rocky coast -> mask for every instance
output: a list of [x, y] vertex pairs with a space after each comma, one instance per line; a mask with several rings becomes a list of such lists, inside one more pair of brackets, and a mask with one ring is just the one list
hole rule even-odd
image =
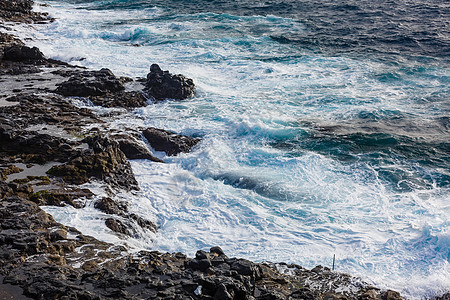
[[[131, 191], [140, 190], [128, 160], [147, 159], [156, 164], [165, 163], [151, 151], [163, 151], [170, 155], [189, 152], [201, 139], [181, 135], [159, 128], [140, 128], [121, 131], [109, 129], [108, 122], [137, 107], [149, 105], [155, 101], [178, 101], [194, 95], [194, 83], [191, 79], [162, 70], [157, 64], [152, 65], [146, 78], [117, 77], [109, 69], [89, 70], [47, 58], [38, 48], [30, 48], [13, 36], [0, 32], [0, 299], [384, 299], [403, 299], [399, 293], [374, 287], [353, 276], [336, 272], [327, 267], [318, 266], [310, 270], [294, 264], [264, 262], [258, 263], [238, 258], [230, 258], [217, 246], [205, 251], [199, 250], [193, 258], [181, 253], [163, 253], [145, 250], [135, 252], [121, 245], [110, 244], [82, 234], [78, 229], [59, 224], [39, 206], [71, 206], [79, 209], [95, 198], [94, 207], [108, 215], [104, 224], [120, 237], [132, 236], [138, 230], [153, 232], [158, 231], [158, 224], [128, 211], [127, 204], [115, 200], [114, 195], [121, 190]], [[33, 12], [31, 0], [0, 0], [0, 26], [14, 26], [14, 22], [53, 22], [47, 15]], [[90, 109], [77, 107], [73, 101], [82, 99], [96, 106], [121, 108], [113, 115], [101, 115]], [[107, 186], [108, 197], [96, 197], [94, 192], [79, 185], [94, 181]], [[450, 299], [448, 294], [441, 299]]]

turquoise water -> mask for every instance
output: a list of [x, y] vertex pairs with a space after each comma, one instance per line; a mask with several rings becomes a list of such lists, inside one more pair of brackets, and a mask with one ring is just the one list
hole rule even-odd
[[[432, 297], [450, 290], [449, 272], [450, 238], [448, 229], [450, 212], [450, 90], [448, 4], [442, 1], [430, 4], [409, 1], [381, 4], [348, 1], [346, 5], [309, 1], [268, 1], [264, 5], [241, 1], [53, 1], [50, 7], [38, 8], [49, 12], [58, 20], [51, 25], [38, 25], [38, 31], [30, 33], [47, 56], [93, 68], [109, 67], [115, 74], [145, 77], [151, 63], [158, 63], [165, 69], [191, 77], [197, 85], [196, 96], [183, 102], [164, 101], [137, 110], [110, 125], [119, 128], [153, 126], [203, 138], [191, 154], [163, 158], [169, 163], [163, 165], [145, 161], [132, 161], [132, 167], [142, 189], [138, 195], [121, 195], [138, 214], [155, 219], [161, 228], [155, 237], [142, 236], [128, 242], [131, 246], [193, 254], [198, 250], [220, 245], [229, 256], [240, 256], [255, 260], [295, 262], [309, 269], [319, 264], [329, 266], [335, 253], [338, 270], [357, 275], [379, 286], [398, 290], [411, 299]], [[77, 212], [52, 211], [56, 218], [106, 240], [110, 239], [107, 230], [97, 230], [103, 216], [91, 208]]]

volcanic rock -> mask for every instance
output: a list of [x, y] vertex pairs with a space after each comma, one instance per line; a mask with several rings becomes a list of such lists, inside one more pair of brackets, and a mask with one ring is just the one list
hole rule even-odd
[[150, 72], [147, 76], [146, 86], [146, 90], [148, 94], [158, 100], [166, 99], [166, 98], [183, 100], [190, 97], [194, 94], [194, 90], [195, 86], [192, 79], [184, 77], [183, 75], [179, 74], [178, 75], [170, 74], [169, 71], [162, 71], [158, 64], [153, 64], [150, 68]]
[[88, 144], [90, 148], [80, 155], [72, 159], [64, 165], [52, 167], [47, 173], [51, 175], [62, 177], [67, 183], [76, 184], [82, 184], [88, 182], [90, 177], [93, 177], [103, 181], [115, 187], [119, 187], [128, 190], [139, 190], [138, 186], [130, 165], [122, 151], [119, 148], [117, 143], [106, 138], [97, 135], [92, 137], [87, 137], [82, 141]]
[[18, 45], [14, 45], [4, 49], [3, 60], [13, 61], [17, 62], [40, 63], [45, 63], [46, 59], [42, 52], [36, 47], [31, 48], [26, 46]]
[[119, 220], [112, 218], [107, 218], [105, 221], [105, 225], [110, 229], [115, 232], [120, 233], [127, 235], [130, 235], [130, 232], [126, 226]]
[[152, 155], [150, 151], [147, 148], [140, 144], [131, 140], [132, 139], [120, 139], [118, 141], [120, 149], [122, 150], [128, 159], [147, 159], [156, 162], [163, 162], [162, 160]]
[[56, 91], [56, 92], [65, 96], [79, 96], [81, 97], [106, 95], [108, 93], [114, 93], [122, 91], [125, 89], [122, 83], [109, 69], [104, 68], [98, 71], [84, 71], [76, 73], [73, 75], [66, 81], [60, 84]]
[[129, 108], [142, 107], [147, 105], [147, 99], [142, 92], [132, 91], [128, 92], [124, 91], [119, 91], [114, 93], [109, 92], [104, 95], [98, 96], [94, 95], [90, 95], [89, 99], [90, 99], [93, 104], [104, 107], [120, 107]]
[[143, 134], [153, 149], [157, 151], [164, 151], [167, 155], [172, 156], [176, 155], [182, 152], [186, 153], [190, 151], [192, 147], [196, 145], [201, 139], [186, 136], [182, 135], [178, 135], [172, 132], [161, 129], [150, 127], [143, 131]]

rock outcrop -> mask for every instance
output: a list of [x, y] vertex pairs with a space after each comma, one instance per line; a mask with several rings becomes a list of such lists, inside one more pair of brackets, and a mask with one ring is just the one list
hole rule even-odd
[[84, 71], [75, 73], [66, 81], [60, 84], [56, 91], [56, 92], [65, 96], [78, 96], [82, 97], [106, 95], [108, 93], [114, 93], [122, 91], [125, 89], [122, 83], [109, 69], [104, 68], [98, 71]]
[[192, 147], [196, 145], [201, 140], [198, 138], [194, 138], [187, 136], [182, 135], [178, 135], [172, 132], [161, 129], [151, 127], [146, 129], [142, 132], [144, 136], [147, 140], [151, 147], [157, 151], [164, 151], [167, 155], [172, 156], [176, 155], [183, 152], [186, 153], [190, 151]]
[[16, 45], [18, 44], [12, 46], [4, 48], [3, 53], [3, 60], [9, 61], [20, 62], [25, 62], [38, 64], [42, 64], [47, 62], [47, 60], [43, 53], [36, 47], [31, 48], [23, 45]]
[[150, 68], [150, 73], [148, 73], [146, 83], [146, 90], [148, 94], [157, 100], [162, 100], [168, 98], [173, 99], [177, 99], [181, 100], [193, 96], [194, 92], [195, 86], [192, 79], [184, 77], [185, 76], [179, 74], [177, 75], [171, 74], [167, 71], [162, 71], [158, 64], [153, 64]]
[[96, 135], [97, 136], [87, 137], [82, 141], [89, 145], [89, 149], [85, 150], [80, 154], [70, 159], [66, 164], [58, 166], [53, 166], [47, 173], [54, 176], [58, 176], [63, 178], [65, 182], [73, 184], [82, 184], [88, 182], [91, 177], [101, 180], [114, 187], [119, 187], [128, 190], [138, 190], [138, 185], [132, 172], [131, 167], [124, 154], [119, 148], [118, 144], [106, 138]]
[[[75, 229], [61, 225], [32, 202], [16, 196], [0, 198], [0, 275], [4, 278], [2, 283], [20, 286], [26, 296], [35, 299], [226, 299], [356, 299], [361, 295], [372, 295], [378, 299], [399, 299], [393, 291], [383, 293], [347, 275], [336, 273], [324, 268], [319, 268], [312, 272], [295, 265], [287, 265], [279, 266], [268, 263], [257, 264], [247, 260], [227, 257], [220, 247], [213, 247], [208, 251], [198, 250], [194, 258], [190, 258], [180, 253], [166, 253], [143, 251], [133, 254], [127, 253], [125, 248], [101, 242], [91, 237], [83, 235]], [[126, 232], [127, 228], [116, 219], [107, 217], [106, 221], [114, 230]], [[320, 289], [315, 288], [326, 278], [329, 284]], [[282, 274], [278, 269], [289, 269], [290, 275]], [[337, 294], [338, 289], [344, 290]]]

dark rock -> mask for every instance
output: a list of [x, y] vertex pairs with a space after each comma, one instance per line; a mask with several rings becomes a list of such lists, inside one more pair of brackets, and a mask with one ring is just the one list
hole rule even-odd
[[119, 148], [117, 143], [97, 135], [92, 137], [87, 137], [82, 141], [86, 142], [93, 151], [88, 151], [72, 159], [64, 165], [52, 167], [47, 173], [54, 176], [62, 177], [67, 183], [78, 184], [82, 184], [88, 182], [90, 177], [100, 179], [114, 187], [120, 187], [127, 190], [138, 190], [138, 185], [133, 173], [130, 165], [122, 151]]
[[104, 197], [94, 203], [94, 207], [108, 214], [112, 214], [121, 215], [128, 210], [126, 206], [118, 204], [117, 202], [112, 199], [108, 197]]
[[237, 271], [240, 275], [244, 275], [251, 276], [256, 278], [260, 278], [261, 276], [261, 272], [259, 267], [254, 263], [250, 261], [243, 259], [239, 259], [237, 260], [231, 264], [231, 269]]
[[122, 139], [118, 140], [119, 146], [122, 151], [126, 156], [129, 159], [147, 159], [156, 162], [163, 162], [162, 160], [158, 158], [153, 156], [149, 150], [143, 146], [129, 139], [128, 140]]
[[316, 298], [315, 296], [309, 289], [305, 288], [301, 288], [291, 293], [289, 296], [290, 299], [296, 299], [311, 300], [315, 300]]
[[210, 253], [220, 257], [225, 257], [226, 259], [226, 256], [222, 249], [220, 247], [216, 246], [211, 248], [210, 249]]
[[204, 259], [210, 259], [209, 255], [210, 254], [202, 250], [200, 250], [196, 252], [195, 258], [199, 260]]
[[197, 144], [201, 139], [180, 135], [176, 135], [175, 133], [161, 129], [151, 127], [143, 131], [143, 134], [153, 149], [157, 151], [164, 151], [167, 155], [171, 156], [176, 155], [182, 152], [188, 153], [191, 148]]
[[148, 94], [158, 100], [167, 99], [165, 98], [176, 99], [185, 99], [192, 96], [194, 93], [194, 89], [195, 87], [192, 79], [187, 78], [182, 75], [175, 75], [171, 74], [167, 71], [162, 71], [157, 64], [153, 64], [150, 68], [150, 72], [147, 76], [146, 86], [146, 90]]
[[45, 63], [46, 59], [40, 50], [36, 47], [31, 48], [26, 46], [16, 45], [4, 49], [3, 59], [6, 60], [18, 62], [41, 63]]
[[401, 297], [399, 293], [391, 290], [387, 290], [381, 294], [381, 299], [384, 300], [401, 300], [404, 298], [402, 297]]
[[220, 284], [214, 296], [214, 299], [217, 300], [232, 300], [234, 295], [234, 293], [230, 293], [227, 288], [224, 284]]
[[187, 263], [187, 267], [192, 269], [194, 270], [198, 270], [204, 272], [209, 269], [212, 265], [210, 260], [207, 258], [203, 259], [193, 259]]
[[120, 79], [115, 76], [109, 69], [104, 68], [98, 71], [84, 71], [74, 74], [66, 81], [60, 84], [56, 90], [56, 92], [65, 96], [78, 96], [82, 97], [106, 95], [108, 93], [114, 93], [122, 91], [125, 89]]
[[37, 192], [30, 195], [30, 200], [36, 203], [41, 206], [43, 205], [62, 206], [68, 204], [76, 208], [80, 208], [84, 207], [84, 202], [78, 200], [81, 198], [89, 198], [93, 196], [92, 191], [84, 189], [71, 190], [73, 191], [65, 190], [64, 192], [58, 191], [45, 191], [47, 190]]
[[138, 226], [139, 226], [142, 228], [147, 229], [153, 232], [155, 232], [157, 231], [157, 227], [154, 223], [139, 216], [135, 214], [130, 214], [129, 217], [130, 218], [136, 222]]
[[360, 300], [376, 300], [377, 298], [378, 293], [377, 290], [373, 289], [370, 289], [366, 291], [357, 298]]
[[129, 235], [131, 234], [127, 227], [119, 220], [112, 218], [107, 218], [105, 221], [105, 225], [113, 231], [119, 233], [126, 234], [124, 235]]
[[106, 107], [121, 107], [128, 108], [143, 107], [148, 105], [148, 99], [144, 96], [142, 92], [130, 91], [132, 92], [119, 91], [114, 93], [109, 92], [103, 95], [99, 96], [91, 95], [87, 95], [93, 104], [96, 105]]
[[443, 295], [439, 297], [436, 297], [435, 300], [450, 300], [450, 292], [448, 292]]
[[32, 11], [33, 1], [31, 0], [13, 0], [15, 1], [7, 0], [0, 0], [0, 19], [4, 19], [5, 21], [22, 22], [28, 23], [35, 22], [39, 23], [46, 21], [52, 21], [46, 13], [38, 13]]

